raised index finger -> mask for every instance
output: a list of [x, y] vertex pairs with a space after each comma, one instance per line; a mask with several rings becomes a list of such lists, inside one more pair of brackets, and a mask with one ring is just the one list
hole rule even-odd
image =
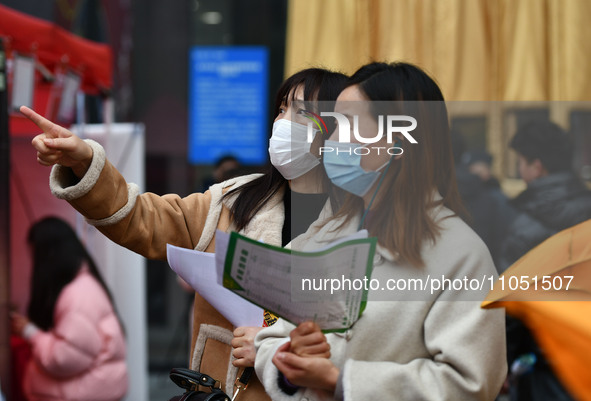
[[31, 109], [25, 106], [21, 106], [19, 110], [23, 115], [29, 119], [34, 123], [42, 130], [47, 134], [56, 138], [59, 134], [59, 130], [61, 127], [48, 120]]

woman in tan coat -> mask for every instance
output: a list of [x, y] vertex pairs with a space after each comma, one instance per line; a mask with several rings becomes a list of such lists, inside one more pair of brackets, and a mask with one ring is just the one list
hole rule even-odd
[[[215, 230], [235, 231], [273, 245], [285, 245], [298, 233], [291, 219], [295, 205], [305, 204], [306, 215], [297, 218], [302, 231], [316, 218], [327, 196], [317, 194], [324, 191], [322, 180], [324, 173], [317, 158], [304, 157], [308, 163], [295, 165], [270, 148], [273, 164], [265, 174], [256, 174], [235, 178], [213, 186], [204, 193], [195, 193], [183, 198], [173, 194], [161, 196], [150, 193], [139, 194], [137, 185], [127, 183], [106, 158], [104, 148], [92, 140], [83, 141], [67, 130], [52, 123], [24, 106], [20, 111], [45, 131], [33, 139], [38, 161], [41, 165], [54, 166], [50, 178], [51, 191], [57, 197], [66, 200], [92, 224], [113, 241], [148, 258], [166, 260], [166, 244], [209, 252], [215, 252]], [[223, 390], [230, 395], [241, 366], [247, 366], [253, 357], [235, 358], [230, 354], [234, 327], [196, 292], [190, 368], [201, 372], [221, 381]], [[279, 120], [295, 120], [300, 110], [291, 111], [296, 101], [334, 101], [346, 83], [346, 76], [321, 69], [307, 69], [295, 74], [283, 83], [276, 97], [276, 120], [272, 137], [278, 137], [287, 128]], [[263, 400], [267, 398], [261, 385], [255, 377], [239, 400]], [[252, 341], [253, 334], [241, 332], [244, 341], [238, 347], [246, 346], [245, 342]], [[291, 121], [286, 133], [298, 131], [297, 121]], [[311, 146], [316, 147], [324, 139], [322, 134], [317, 134]]]

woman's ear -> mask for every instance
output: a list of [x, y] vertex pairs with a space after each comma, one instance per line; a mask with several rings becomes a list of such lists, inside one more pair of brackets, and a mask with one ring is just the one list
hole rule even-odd
[[398, 160], [402, 157], [404, 150], [402, 147], [402, 141], [400, 138], [396, 138], [393, 148], [395, 148], [394, 153], [394, 160]]
[[317, 158], [321, 157], [320, 151], [320, 147], [324, 146], [324, 142], [327, 137], [322, 131], [317, 131], [314, 137], [310, 147], [310, 153], [317, 157]]

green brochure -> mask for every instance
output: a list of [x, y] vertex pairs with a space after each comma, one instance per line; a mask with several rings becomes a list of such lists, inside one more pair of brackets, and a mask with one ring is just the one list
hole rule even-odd
[[377, 239], [367, 237], [367, 231], [363, 230], [319, 250], [311, 252], [304, 252], [268, 245], [234, 232], [229, 234], [218, 231], [216, 235], [216, 255], [218, 274], [222, 273], [224, 287], [255, 304], [295, 324], [309, 320], [315, 321], [325, 332], [346, 330], [361, 316], [366, 304]]

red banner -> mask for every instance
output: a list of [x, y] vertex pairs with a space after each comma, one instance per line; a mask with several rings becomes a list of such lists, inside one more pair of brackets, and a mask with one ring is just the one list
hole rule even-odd
[[26, 54], [35, 54], [40, 62], [51, 71], [62, 62], [83, 76], [81, 89], [88, 94], [98, 94], [111, 88], [112, 84], [112, 52], [109, 45], [98, 43], [84, 39], [70, 33], [56, 25], [40, 19], [32, 17], [4, 6], [0, 5], [0, 36], [5, 37], [5, 45], [8, 51], [15, 51]]

